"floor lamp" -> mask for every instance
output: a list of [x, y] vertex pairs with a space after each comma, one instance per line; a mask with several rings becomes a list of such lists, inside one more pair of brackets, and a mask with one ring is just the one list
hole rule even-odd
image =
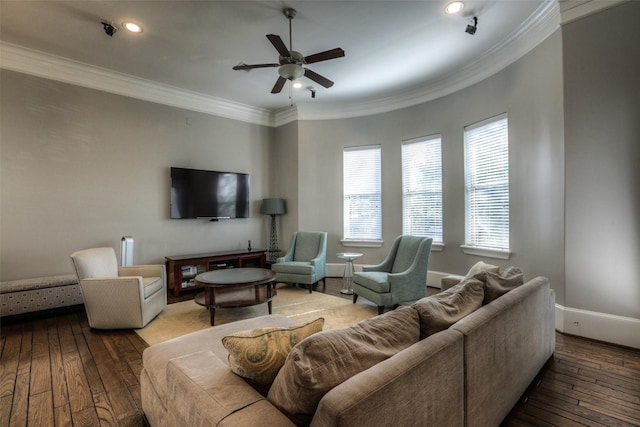
[[271, 216], [271, 229], [269, 242], [269, 246], [267, 252], [267, 261], [271, 263], [275, 263], [279, 254], [277, 230], [276, 225], [276, 216], [286, 214], [285, 203], [284, 199], [274, 198], [268, 198], [262, 200], [261, 211], [262, 214]]

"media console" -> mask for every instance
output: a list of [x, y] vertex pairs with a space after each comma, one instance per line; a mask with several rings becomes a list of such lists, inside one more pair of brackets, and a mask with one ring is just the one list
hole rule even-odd
[[174, 296], [179, 296], [181, 292], [188, 290], [204, 288], [203, 286], [196, 284], [195, 279], [197, 275], [208, 271], [227, 268], [236, 268], [249, 267], [266, 268], [266, 250], [255, 249], [247, 250], [227, 251], [165, 257], [166, 261], [167, 277], [169, 290], [172, 290]]

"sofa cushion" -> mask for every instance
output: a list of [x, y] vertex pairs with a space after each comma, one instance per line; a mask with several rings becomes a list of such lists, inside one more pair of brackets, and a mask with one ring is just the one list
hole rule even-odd
[[499, 266], [497, 266], [485, 263], [483, 261], [479, 261], [471, 267], [465, 276], [463, 280], [472, 278], [478, 274], [486, 271], [490, 271], [495, 273], [499, 273]]
[[281, 314], [271, 314], [237, 321], [197, 331], [156, 344], [145, 349], [143, 353], [143, 365], [151, 384], [165, 406], [167, 405], [166, 400], [172, 398], [167, 396], [167, 385], [166, 370], [168, 362], [172, 359], [200, 351], [209, 350], [225, 364], [228, 364], [228, 352], [222, 344], [222, 337], [241, 331], [262, 327], [297, 326], [297, 322]]
[[276, 272], [307, 275], [312, 275], [314, 272], [315, 266], [309, 262], [303, 261], [290, 261], [288, 262], [276, 263], [272, 265], [272, 270]]
[[516, 287], [520, 286], [524, 283], [522, 271], [517, 267], [509, 267], [500, 273], [487, 271], [476, 276], [478, 279], [484, 281], [484, 304], [487, 304], [498, 298]]
[[360, 322], [352, 327], [324, 331], [313, 335], [304, 340], [292, 349], [268, 393], [268, 400], [285, 413], [298, 425], [308, 425], [312, 418], [321, 399], [327, 392], [351, 377], [390, 357], [419, 341], [419, 322], [418, 313], [410, 307], [402, 307], [393, 311]]
[[483, 283], [476, 279], [465, 279], [460, 283], [445, 291], [429, 297], [424, 298], [411, 305], [418, 313], [420, 317], [420, 339], [423, 339], [433, 334], [448, 328], [456, 322], [482, 306], [484, 295]]
[[302, 325], [291, 327], [273, 327], [248, 330], [235, 333], [222, 338], [222, 343], [229, 353], [229, 366], [234, 373], [244, 378], [260, 392], [266, 394], [291, 349], [298, 343], [307, 337], [322, 330], [324, 323], [324, 318], [319, 318]]
[[390, 286], [388, 280], [388, 272], [370, 271], [366, 272], [358, 272], [354, 273], [353, 280], [360, 285], [377, 293], [386, 293], [390, 292]]

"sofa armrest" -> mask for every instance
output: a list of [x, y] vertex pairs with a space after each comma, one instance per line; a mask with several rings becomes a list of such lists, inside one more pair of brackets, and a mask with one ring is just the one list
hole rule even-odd
[[464, 425], [464, 394], [463, 335], [453, 330], [445, 330], [429, 337], [400, 352], [388, 359], [356, 375], [328, 392], [320, 402], [310, 427], [349, 425], [397, 426], [400, 419], [411, 420], [413, 425], [430, 426], [457, 426]]
[[251, 425], [272, 426], [293, 426], [290, 420], [240, 377], [231, 372], [228, 366], [210, 351], [204, 350], [173, 359], [167, 364], [167, 395], [172, 397], [167, 402], [168, 425], [203, 426]]

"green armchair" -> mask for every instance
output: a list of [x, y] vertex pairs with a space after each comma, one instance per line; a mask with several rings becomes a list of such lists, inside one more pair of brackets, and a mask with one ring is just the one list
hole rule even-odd
[[308, 285], [309, 293], [311, 293], [314, 286], [322, 279], [323, 285], [323, 290], [326, 285], [325, 277], [326, 275], [326, 256], [327, 236], [327, 232], [295, 232], [292, 237], [288, 252], [282, 257], [277, 258], [277, 262], [270, 267], [276, 274], [276, 281], [279, 282]]
[[352, 281], [353, 295], [353, 302], [355, 304], [359, 295], [377, 304], [379, 314], [384, 313], [384, 307], [390, 305], [397, 306], [399, 303], [418, 300], [426, 296], [426, 281], [432, 238], [404, 235], [396, 238], [386, 259], [379, 265], [363, 267], [363, 271], [354, 273]]

